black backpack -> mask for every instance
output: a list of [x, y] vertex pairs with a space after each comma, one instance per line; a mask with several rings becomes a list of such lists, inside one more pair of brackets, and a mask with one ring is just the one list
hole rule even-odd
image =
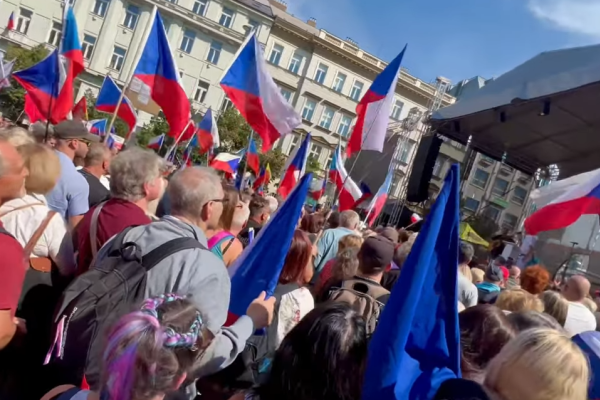
[[138, 307], [144, 299], [146, 286], [147, 272], [166, 258], [182, 250], [198, 248], [207, 250], [196, 239], [188, 237], [178, 238], [167, 242], [143, 256], [139, 247], [133, 242], [124, 242], [126, 234], [133, 228], [129, 227], [114, 238], [108, 250], [107, 257], [95, 265], [88, 271], [76, 278], [66, 289], [59, 300], [54, 319], [55, 331], [54, 353], [58, 355], [52, 362], [52, 374], [59, 384], [81, 385], [84, 377], [91, 389], [97, 389], [99, 384], [102, 355], [107, 329], [122, 316]]

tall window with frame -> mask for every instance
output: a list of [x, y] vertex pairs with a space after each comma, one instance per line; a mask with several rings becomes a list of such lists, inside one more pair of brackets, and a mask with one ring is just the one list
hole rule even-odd
[[316, 101], [306, 97], [302, 112], [302, 118], [307, 121], [312, 121], [312, 120], [316, 106]]
[[438, 157], [435, 162], [433, 170], [433, 176], [438, 177], [440, 177], [441, 176], [442, 168], [444, 164], [445, 161], [441, 159]]
[[93, 36], [88, 34], [84, 34], [84, 37], [82, 43], [82, 51], [84, 59], [89, 61], [92, 58], [96, 41], [96, 37]]
[[414, 142], [406, 140], [402, 147], [400, 154], [400, 161], [405, 164], [409, 163], [408, 162], [414, 146]]
[[287, 101], [289, 103], [291, 103], [292, 94], [294, 94], [290, 90], [283, 88], [280, 87], [280, 91], [282, 95]]
[[17, 31], [25, 35], [29, 32], [28, 31], [31, 21], [33, 15], [32, 11], [24, 8], [20, 8], [19, 11], [19, 15], [17, 19], [17, 23], [15, 29]]
[[297, 147], [300, 140], [300, 138], [299, 136], [294, 134], [293, 136], [292, 134], [292, 140], [291, 138], [290, 144], [287, 149], [287, 155], [290, 155], [295, 148]]
[[196, 0], [194, 3], [192, 10], [195, 14], [202, 16], [205, 16], [208, 0]]
[[62, 36], [62, 24], [58, 22], [52, 22], [52, 27], [49, 34], [48, 40], [47, 42], [51, 45], [57, 47], [59, 46]]
[[220, 111], [223, 112], [224, 112], [230, 109], [234, 109], [234, 106], [230, 99], [226, 96], [225, 96], [221, 105]]
[[339, 134], [343, 137], [347, 137], [349, 133], [350, 127], [352, 122], [352, 118], [350, 116], [342, 114], [340, 121], [338, 125], [337, 132]]
[[344, 73], [338, 72], [334, 81], [334, 83], [332, 89], [337, 92], [341, 93], [344, 87], [347, 77]]
[[321, 156], [322, 151], [322, 147], [314, 143], [310, 145], [312, 146], [311, 147], [308, 156], [311, 157], [317, 161], [319, 161]]
[[219, 20], [219, 24], [227, 28], [230, 28], [233, 20], [234, 15], [234, 11], [227, 7], [223, 7], [221, 15]]
[[480, 188], [485, 189], [486, 186], [489, 178], [489, 173], [481, 169], [477, 169], [474, 174], [471, 184], [475, 186]]
[[106, 15], [110, 2], [110, 0], [95, 0], [94, 7], [93, 5], [92, 13], [102, 18], [104, 18]]
[[196, 35], [195, 32], [190, 29], [185, 28], [184, 31], [181, 43], [179, 49], [180, 50], [188, 54], [190, 54], [193, 48], [194, 43]]
[[198, 80], [198, 81], [194, 95], [194, 100], [200, 103], [204, 103], [209, 87], [210, 86], [208, 82], [203, 82], [205, 81]]
[[322, 113], [320, 123], [319, 121], [319, 126], [325, 129], [329, 130], [331, 126], [331, 124], [335, 114], [335, 110], [329, 107], [325, 106]]
[[282, 46], [278, 44], [274, 44], [269, 57], [269, 62], [273, 64], [278, 66], [280, 62], [283, 51], [283, 46]]
[[518, 205], [523, 205], [525, 202], [527, 195], [528, 191], [524, 188], [520, 186], [515, 186], [511, 200], [514, 203]]
[[502, 226], [503, 228], [507, 228], [510, 230], [514, 229], [516, 226], [518, 221], [518, 217], [512, 214], [508, 213], [504, 213], [502, 222]]
[[304, 57], [296, 52], [295, 52], [292, 57], [289, 65], [288, 70], [294, 74], [298, 75], [303, 61]]
[[254, 30], [258, 36], [258, 34], [260, 29], [260, 24], [258, 21], [251, 19], [249, 19], [248, 24], [251, 28], [247, 33], [249, 34], [252, 30]]
[[118, 71], [121, 71], [126, 53], [126, 49], [123, 48], [118, 46], [114, 46], [113, 53], [108, 68], [111, 69]]
[[501, 178], [496, 178], [492, 189], [492, 193], [496, 196], [500, 197], [504, 197], [508, 191], [509, 185], [509, 181], [506, 180]]
[[359, 81], [355, 81], [351, 90], [350, 97], [353, 100], [358, 102], [361, 98], [363, 89], [364, 89], [364, 83], [363, 83]]
[[207, 55], [207, 61], [215, 65], [217, 65], [218, 64], [222, 48], [222, 44], [219, 42], [213, 40], [211, 43], [209, 51]]
[[126, 28], [133, 30], [135, 30], [140, 14], [140, 9], [137, 5], [130, 4], [127, 6], [125, 18], [123, 24]]
[[404, 104], [401, 100], [395, 99], [393, 105], [391, 113], [391, 118], [398, 121], [401, 119], [402, 109], [403, 111]]
[[480, 201], [477, 200], [469, 197], [470, 198], [465, 198], [463, 208], [471, 212], [475, 212], [479, 209]]
[[482, 214], [497, 223], [502, 212], [502, 209], [493, 205], [488, 205], [488, 206], [484, 208]]
[[322, 85], [324, 84], [327, 74], [328, 70], [328, 66], [324, 64], [320, 63], [319, 64], [316, 71], [314, 80], [318, 83]]

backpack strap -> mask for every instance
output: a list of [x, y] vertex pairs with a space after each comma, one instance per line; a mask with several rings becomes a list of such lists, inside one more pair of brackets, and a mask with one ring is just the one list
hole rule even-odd
[[97, 205], [92, 215], [90, 226], [90, 233], [89, 231], [92, 256], [93, 260], [96, 256], [98, 251], [97, 235], [98, 231], [98, 222], [100, 213], [103, 207], [107, 201], [104, 201]]
[[188, 237], [181, 237], [167, 242], [159, 246], [142, 257], [142, 264], [147, 271], [151, 270], [154, 267], [166, 258], [180, 251], [195, 248], [208, 251], [208, 249], [194, 238]]
[[51, 220], [57, 213], [54, 211], [50, 210], [47, 215], [38, 227], [31, 237], [27, 243], [24, 248], [24, 255], [26, 259], [29, 259], [34, 248], [37, 243], [48, 226]]

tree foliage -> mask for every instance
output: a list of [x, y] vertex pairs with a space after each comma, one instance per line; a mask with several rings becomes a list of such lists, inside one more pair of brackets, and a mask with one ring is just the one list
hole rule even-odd
[[319, 172], [322, 170], [320, 162], [317, 159], [311, 155], [308, 156], [306, 168], [306, 173], [310, 173]]
[[[16, 121], [21, 114], [24, 108], [24, 97], [25, 91], [15, 80], [10, 78], [11, 88], [5, 88], [0, 91], [0, 107], [4, 117]], [[15, 60], [15, 65], [13, 70], [17, 71], [28, 68], [41, 61], [47, 56], [48, 52], [44, 45], [41, 44], [31, 49], [27, 49], [16, 46], [9, 46], [5, 56], [5, 61]]]
[[[217, 120], [217, 124], [219, 131], [221, 145], [217, 150], [220, 152], [227, 152], [229, 153], [236, 152], [248, 146], [248, 139], [252, 130], [245, 120], [243, 116], [234, 109], [230, 108], [221, 114]], [[260, 144], [260, 138], [255, 138], [258, 147]]]

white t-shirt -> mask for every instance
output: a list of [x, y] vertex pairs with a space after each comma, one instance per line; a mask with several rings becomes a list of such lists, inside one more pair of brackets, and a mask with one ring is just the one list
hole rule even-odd
[[458, 300], [467, 308], [472, 307], [478, 304], [478, 293], [477, 288], [469, 279], [459, 272], [458, 273]]
[[300, 320], [314, 308], [314, 299], [308, 288], [301, 287], [295, 290], [282, 296], [279, 311], [277, 331], [277, 338], [276, 345], [278, 347], [288, 333], [297, 325]]
[[597, 322], [594, 315], [586, 306], [581, 303], [575, 302], [569, 302], [568, 312], [564, 328], [571, 337], [583, 332], [592, 331], [596, 329]]

